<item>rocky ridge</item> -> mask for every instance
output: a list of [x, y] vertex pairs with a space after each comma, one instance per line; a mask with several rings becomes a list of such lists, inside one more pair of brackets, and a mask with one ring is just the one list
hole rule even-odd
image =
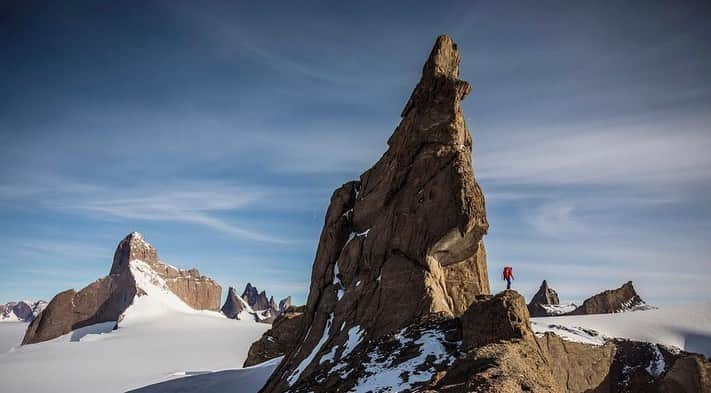
[[247, 303], [241, 298], [236, 295], [235, 288], [229, 286], [228, 290], [228, 294], [224, 304], [221, 308], [221, 312], [227, 317], [233, 319], [243, 319], [248, 316], [254, 319], [253, 312]]
[[275, 319], [291, 305], [291, 297], [284, 298], [277, 304], [273, 296], [268, 298], [265, 290], [260, 291], [250, 283], [247, 284], [241, 296], [237, 298], [235, 288], [229, 287], [228, 296], [221, 310], [227, 317], [235, 319], [252, 319], [258, 322], [269, 323], [273, 323]]
[[631, 281], [627, 282], [619, 288], [611, 290], [607, 290], [593, 296], [585, 300], [581, 306], [577, 306], [574, 304], [560, 304], [557, 292], [548, 286], [547, 280], [544, 280], [539, 289], [528, 304], [529, 314], [534, 317], [577, 315], [602, 314], [655, 309], [656, 307], [647, 304], [639, 295], [636, 291]]
[[37, 301], [12, 301], [5, 304], [0, 304], [0, 322], [30, 322], [47, 306], [47, 302], [43, 300], [39, 300]]
[[200, 274], [197, 269], [182, 270], [160, 261], [156, 249], [142, 238], [141, 234], [134, 232], [125, 237], [119, 244], [114, 255], [112, 266], [108, 275], [90, 284], [78, 292], [72, 289], [57, 294], [40, 314], [30, 323], [23, 340], [23, 344], [31, 344], [52, 339], [82, 327], [103, 322], [119, 321], [123, 312], [132, 304], [134, 297], [146, 295], [137, 285], [130, 267], [135, 261], [139, 261], [164, 282], [167, 288], [190, 307], [199, 310], [218, 310], [221, 298], [221, 287], [213, 280]]
[[567, 315], [576, 315], [597, 314], [614, 313], [649, 309], [653, 307], [646, 304], [637, 293], [631, 281], [628, 281], [619, 288], [611, 290], [606, 290], [587, 299], [581, 305]]

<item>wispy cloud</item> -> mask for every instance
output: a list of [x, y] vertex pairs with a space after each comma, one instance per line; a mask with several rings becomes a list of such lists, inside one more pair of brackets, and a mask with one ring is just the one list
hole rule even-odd
[[585, 232], [589, 229], [574, 216], [574, 206], [570, 204], [544, 204], [533, 211], [524, 218], [534, 231], [549, 237], [558, 238], [563, 236], [578, 235]]
[[185, 222], [202, 226], [236, 237], [266, 243], [293, 243], [293, 240], [284, 239], [244, 227], [220, 217], [220, 213], [242, 211], [248, 208], [263, 207], [263, 202], [274, 198], [274, 191], [266, 188], [232, 185], [221, 182], [183, 182], [175, 184], [161, 184], [159, 188], [149, 184], [136, 184], [129, 187], [86, 184], [59, 176], [44, 176], [39, 179], [52, 179], [51, 184], [44, 183], [39, 184], [33, 182], [9, 184], [0, 189], [0, 199], [35, 199], [37, 204], [42, 207], [65, 213], [89, 216], [95, 219], [117, 219], [151, 221]]
[[650, 124], [643, 127], [625, 128], [617, 127], [590, 129], [572, 129], [567, 132], [534, 130], [529, 133], [513, 133], [482, 149], [480, 153], [475, 155], [478, 176], [482, 179], [500, 183], [596, 185], [613, 184], [655, 185], [686, 184], [711, 180], [711, 157], [707, 150], [711, 143], [711, 134], [702, 130], [660, 130], [657, 125]]

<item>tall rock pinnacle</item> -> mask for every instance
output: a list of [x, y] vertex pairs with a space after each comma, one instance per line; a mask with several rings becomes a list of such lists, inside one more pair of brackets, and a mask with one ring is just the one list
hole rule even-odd
[[546, 280], [543, 281], [537, 293], [533, 297], [528, 305], [528, 309], [531, 316], [534, 317], [546, 316], [551, 315], [550, 311], [545, 307], [552, 305], [559, 305], [559, 298], [557, 292], [551, 288], [549, 286]]
[[471, 90], [469, 83], [458, 79], [460, 58], [455, 43], [448, 36], [439, 36], [423, 69], [422, 77], [404, 108], [401, 121], [388, 142], [388, 149], [374, 166], [361, 175], [360, 181], [348, 182], [334, 192], [326, 216], [312, 270], [310, 291], [300, 329], [301, 345], [288, 352], [261, 392], [301, 391], [299, 386], [312, 389], [320, 384], [314, 381], [316, 371], [323, 368], [318, 360], [328, 349], [342, 346], [356, 331], [361, 340], [374, 340], [434, 314], [452, 317], [462, 315], [477, 295], [490, 293], [483, 240], [488, 229], [483, 194], [474, 177], [471, 160], [472, 140], [459, 104]]

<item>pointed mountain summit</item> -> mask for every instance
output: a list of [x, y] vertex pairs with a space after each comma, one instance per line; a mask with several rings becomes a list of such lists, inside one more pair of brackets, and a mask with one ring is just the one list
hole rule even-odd
[[[281, 300], [278, 305], [273, 296], [268, 298], [265, 290], [260, 291], [248, 281], [241, 297], [237, 297], [234, 288], [230, 286], [230, 291], [222, 310], [227, 317], [235, 319], [253, 319], [259, 322], [268, 323], [272, 323], [283, 311], [279, 305], [288, 301], [289, 306], [291, 297]], [[239, 303], [239, 307], [234, 305]]]
[[558, 295], [556, 291], [550, 288], [546, 280], [543, 281], [537, 293], [533, 297], [528, 305], [530, 316], [535, 317], [553, 315], [550, 311], [551, 307], [549, 306], [556, 306], [560, 304]]
[[154, 290], [161, 296], [166, 293], [187, 309], [204, 310], [219, 310], [221, 294], [221, 287], [213, 280], [200, 274], [197, 269], [182, 270], [160, 261], [156, 249], [142, 238], [141, 234], [134, 232], [125, 237], [119, 244], [115, 252], [109, 275], [97, 280], [78, 292], [72, 289], [57, 294], [40, 314], [30, 323], [23, 340], [23, 344], [30, 344], [49, 340], [83, 327], [99, 323], [119, 321], [124, 313], [138, 297], [150, 295], [147, 291]]
[[[475, 179], [472, 164], [472, 140], [459, 104], [471, 90], [469, 83], [458, 79], [460, 58], [455, 43], [447, 36], [439, 36], [423, 69], [422, 76], [401, 114], [402, 120], [388, 141], [388, 149], [374, 166], [361, 175], [360, 180], [348, 182], [334, 192], [326, 216], [312, 271], [310, 291], [299, 331], [302, 345], [289, 351], [261, 392], [281, 392], [299, 386], [327, 386], [329, 382], [315, 383], [316, 374], [323, 375], [325, 367], [323, 355], [332, 350], [343, 356], [348, 355], [348, 345], [390, 334], [431, 315], [461, 316], [478, 295], [490, 293], [483, 238], [488, 229], [483, 194]], [[339, 385], [343, 391], [349, 390], [346, 385]], [[328, 378], [339, 378], [337, 372]]]
[[292, 300], [291, 296], [287, 296], [287, 297], [283, 299], [279, 302], [278, 309], [280, 313], [282, 313], [286, 311], [291, 305], [292, 307]]
[[236, 292], [234, 287], [229, 287], [227, 297], [225, 302], [221, 309], [222, 313], [229, 318], [238, 319], [239, 314], [243, 312], [248, 310], [248, 307], [242, 299], [237, 297]]

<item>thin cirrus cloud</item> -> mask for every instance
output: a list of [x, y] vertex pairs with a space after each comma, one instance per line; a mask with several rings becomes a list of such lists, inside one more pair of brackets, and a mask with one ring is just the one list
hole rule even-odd
[[276, 192], [267, 188], [244, 187], [216, 182], [200, 182], [173, 184], [162, 184], [159, 188], [148, 186], [132, 186], [128, 188], [117, 186], [102, 186], [82, 183], [74, 180], [56, 176], [39, 176], [43, 183], [14, 184], [4, 185], [0, 192], [0, 199], [11, 200], [23, 197], [23, 204], [34, 205], [64, 213], [80, 215], [100, 220], [113, 219], [148, 221], [183, 222], [198, 225], [239, 238], [260, 242], [286, 244], [293, 243], [295, 239], [285, 239], [238, 225], [220, 217], [220, 213], [240, 211], [247, 208], [266, 209], [265, 202], [273, 199]]
[[48, 204], [50, 208], [90, 215], [96, 218], [108, 215], [115, 218], [132, 220], [183, 222], [200, 225], [219, 232], [245, 239], [268, 243], [290, 243], [294, 240], [284, 239], [243, 227], [220, 218], [216, 213], [230, 211], [238, 211], [251, 205], [266, 193], [238, 190], [228, 187], [222, 187], [208, 191], [191, 192], [187, 191], [158, 191], [153, 195], [121, 198], [101, 197], [94, 199], [86, 199], [79, 201], [66, 201], [62, 203]]
[[482, 154], [475, 156], [479, 177], [485, 180], [499, 183], [603, 185], [621, 184], [643, 186], [697, 183], [711, 178], [711, 156], [706, 152], [711, 143], [711, 136], [708, 132], [687, 130], [663, 131], [653, 124], [627, 129], [614, 128], [600, 131], [571, 133], [549, 132], [530, 132], [536, 137], [520, 135], [509, 145], [490, 148], [482, 147]]

